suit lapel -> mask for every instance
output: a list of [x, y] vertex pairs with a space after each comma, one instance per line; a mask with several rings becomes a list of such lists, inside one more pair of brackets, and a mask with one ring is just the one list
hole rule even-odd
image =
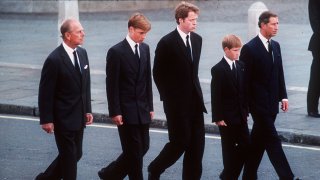
[[190, 37], [192, 45], [192, 49], [193, 63], [199, 59], [198, 56], [198, 55], [201, 53], [197, 51], [200, 49], [195, 47], [198, 47], [198, 40], [197, 42], [194, 38], [194, 35], [191, 31], [190, 36]]
[[[263, 43], [259, 37], [257, 35], [255, 41], [257, 46], [256, 50], [260, 52], [257, 52], [262, 55], [263, 55], [261, 61], [261, 66], [266, 66], [263, 68], [266, 68], [268, 72], [272, 72], [271, 73], [268, 77], [270, 79], [273, 77], [274, 69], [275, 69], [274, 66], [276, 63], [276, 59], [274, 63], [269, 54], [269, 53], [265, 47]], [[276, 49], [273, 42], [271, 44], [274, 51]], [[268, 82], [272, 82], [270, 80]]]
[[232, 82], [234, 89], [236, 92], [237, 83], [235, 77], [233, 75], [230, 67], [226, 60], [223, 58], [222, 61], [223, 67], [226, 74], [226, 76], [229, 80], [229, 82]]
[[146, 67], [144, 66], [146, 66], [148, 57], [147, 57], [148, 55], [146, 51], [146, 49], [144, 45], [142, 44], [141, 43], [139, 47], [140, 53], [140, 62], [139, 60], [140, 65], [139, 68], [140, 66], [139, 71], [139, 78], [141, 78], [141, 76]]
[[242, 89], [242, 87], [241, 87], [243, 83], [241, 82], [244, 82], [244, 78], [243, 80], [244, 76], [243, 75], [245, 70], [243, 66], [238, 62], [240, 61], [236, 61], [237, 71], [237, 78], [238, 76], [237, 83], [238, 87]]
[[[268, 51], [264, 45], [261, 39], [258, 36], [256, 37], [257, 39], [258, 48], [256, 48], [261, 50], [261, 54], [263, 54], [264, 60], [265, 61], [264, 64], [269, 64], [267, 65], [273, 66], [273, 60], [271, 59]], [[273, 45], [273, 43], [271, 43], [272, 48], [274, 48]]]
[[[192, 61], [191, 57], [188, 55], [187, 49], [183, 40], [178, 32], [177, 28], [176, 30], [175, 28], [176, 37], [175, 35], [177, 43], [179, 48], [185, 57], [188, 61], [188, 63], [191, 63]], [[192, 39], [191, 42], [192, 44]], [[193, 49], [193, 46], [192, 47]]]
[[65, 66], [68, 70], [77, 83], [80, 87], [81, 85], [81, 81], [78, 76], [73, 64], [72, 64], [71, 60], [62, 45], [60, 47], [60, 51], [62, 51], [61, 55], [62, 60], [63, 58], [63, 62]]
[[139, 62], [135, 57], [134, 53], [131, 48], [127, 40], [126, 39], [122, 41], [122, 43], [124, 47], [123, 50], [124, 48], [124, 56], [126, 56], [127, 63], [128, 63], [130, 67], [135, 71], [133, 72], [139, 73]]
[[82, 83], [84, 83], [83, 80], [85, 80], [87, 76], [88, 72], [89, 65], [85, 62], [87, 62], [86, 59], [87, 58], [82, 50], [82, 49], [79, 48], [78, 52], [77, 50], [78, 54], [78, 55], [80, 63], [80, 67], [82, 74], [82, 80], [81, 78]]

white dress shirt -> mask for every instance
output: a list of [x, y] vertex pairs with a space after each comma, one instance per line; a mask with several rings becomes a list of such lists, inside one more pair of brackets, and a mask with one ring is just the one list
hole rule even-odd
[[139, 43], [134, 42], [130, 37], [128, 34], [126, 37], [126, 39], [128, 42], [134, 54], [135, 54], [135, 45], [138, 44], [137, 50], [138, 52], [139, 58], [140, 56], [140, 54], [139, 45], [140, 47]]
[[226, 60], [229, 65], [231, 70], [232, 70], [232, 64], [235, 63], [235, 64], [234, 64], [237, 69], [236, 65], [235, 61], [237, 60], [230, 60], [225, 54], [224, 57], [225, 61]]
[[[68, 45], [63, 42], [62, 43], [62, 44], [68, 55], [73, 65], [75, 65], [74, 61], [74, 57], [73, 53], [76, 49], [77, 48], [73, 49], [68, 46]], [[79, 62], [79, 58], [78, 53], [76, 53], [78, 61], [78, 64], [81, 64]]]

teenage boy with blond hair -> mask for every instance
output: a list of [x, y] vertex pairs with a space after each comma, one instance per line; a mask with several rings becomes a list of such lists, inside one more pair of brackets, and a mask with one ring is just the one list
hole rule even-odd
[[143, 42], [151, 28], [149, 20], [142, 13], [135, 13], [128, 19], [128, 33], [125, 39], [120, 42], [109, 49], [106, 59], [106, 86], [109, 114], [113, 122], [117, 126], [122, 147], [122, 151], [118, 158], [107, 166], [101, 169], [98, 174], [101, 179], [110, 180], [117, 180], [124, 179], [127, 175], [130, 180], [143, 180], [143, 175], [142, 171], [143, 165], [143, 157], [149, 149], [150, 138], [149, 137], [149, 125], [154, 114], [153, 109], [153, 103], [152, 84], [151, 71], [150, 50], [148, 45]]

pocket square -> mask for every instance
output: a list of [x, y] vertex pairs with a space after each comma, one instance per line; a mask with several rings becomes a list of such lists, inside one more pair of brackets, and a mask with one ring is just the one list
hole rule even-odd
[[86, 65], [85, 64], [84, 69], [87, 69], [88, 67], [88, 65]]

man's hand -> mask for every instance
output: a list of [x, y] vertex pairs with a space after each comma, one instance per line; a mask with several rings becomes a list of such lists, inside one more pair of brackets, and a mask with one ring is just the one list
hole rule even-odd
[[122, 115], [116, 115], [118, 116], [111, 117], [113, 123], [117, 125], [117, 126], [121, 126], [123, 124]]
[[289, 108], [288, 100], [282, 100], [281, 105], [281, 109], [285, 112], [287, 112]]
[[93, 123], [93, 115], [90, 113], [86, 113], [86, 125], [89, 125]]
[[151, 121], [154, 117], [154, 113], [155, 114], [152, 110], [150, 113]]
[[48, 124], [43, 124], [41, 125], [43, 130], [47, 132], [48, 133], [52, 134], [54, 131], [54, 124], [52, 123], [46, 123]]
[[216, 125], [219, 126], [227, 126], [227, 125], [224, 120], [219, 121], [215, 122]]

